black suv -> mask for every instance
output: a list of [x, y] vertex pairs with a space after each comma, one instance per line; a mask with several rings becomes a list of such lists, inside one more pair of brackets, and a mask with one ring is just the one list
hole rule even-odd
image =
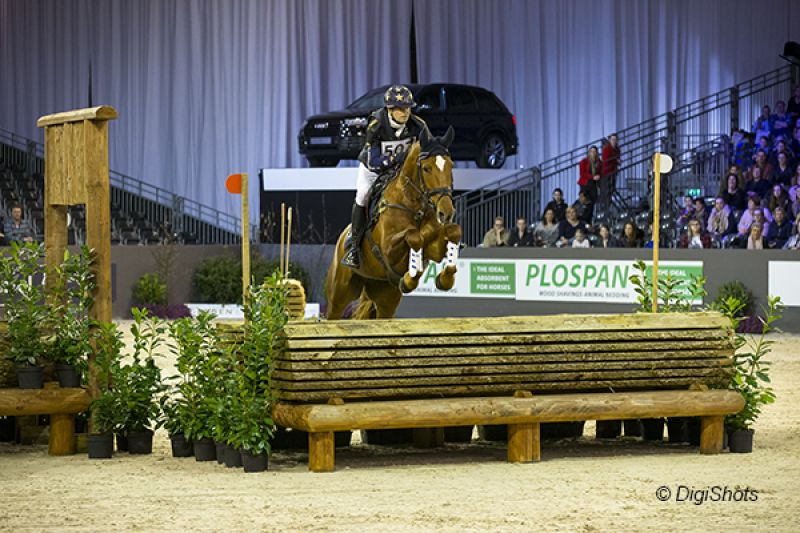
[[[489, 90], [473, 86], [437, 83], [422, 85], [407, 85], [413, 93], [417, 105], [414, 112], [426, 121], [433, 134], [442, 136], [451, 124], [455, 131], [455, 139], [450, 148], [454, 160], [474, 160], [481, 168], [501, 168], [508, 156], [516, 154], [518, 149], [518, 139], [516, 131], [516, 120], [503, 103]], [[373, 111], [383, 106], [383, 95], [389, 85], [370, 91], [352, 103], [344, 110], [315, 115], [306, 120], [298, 136], [299, 152], [304, 154], [312, 167], [335, 166], [342, 159], [356, 159], [363, 145], [368, 118]]]

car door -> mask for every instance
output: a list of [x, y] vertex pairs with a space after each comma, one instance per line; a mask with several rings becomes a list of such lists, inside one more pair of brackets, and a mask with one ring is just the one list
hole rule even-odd
[[477, 134], [480, 124], [475, 97], [469, 87], [453, 86], [444, 86], [446, 107], [445, 112], [447, 121], [452, 125], [455, 131], [455, 139], [451, 148], [453, 155], [460, 158], [473, 158], [477, 143]]
[[414, 112], [425, 121], [433, 134], [439, 136], [443, 135], [449, 126], [444, 110], [444, 91], [442, 85], [432, 85], [423, 87], [415, 98], [417, 105]]

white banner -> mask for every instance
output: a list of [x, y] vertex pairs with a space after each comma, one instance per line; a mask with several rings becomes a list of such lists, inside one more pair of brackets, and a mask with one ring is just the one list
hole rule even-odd
[[[432, 263], [428, 265], [418, 289], [409, 295], [414, 296], [498, 298], [538, 301], [618, 303], [625, 304], [636, 303], [637, 297], [629, 278], [637, 272], [634, 267], [634, 260], [603, 260], [585, 259], [581, 260], [539, 259], [497, 260], [472, 258], [459, 260], [455, 287], [450, 291], [441, 291], [435, 288], [435, 278], [442, 266]], [[659, 266], [659, 277], [670, 275], [679, 281], [689, 281], [692, 276], [702, 276], [704, 264], [700, 261], [660, 261]], [[697, 304], [703, 303], [696, 299]]]
[[782, 303], [787, 306], [800, 307], [800, 262], [796, 261], [768, 261], [768, 294], [771, 296], [780, 296]]

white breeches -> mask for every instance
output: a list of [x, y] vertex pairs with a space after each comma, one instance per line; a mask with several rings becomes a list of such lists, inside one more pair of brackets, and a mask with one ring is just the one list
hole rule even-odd
[[368, 194], [378, 175], [374, 172], [370, 171], [362, 162], [359, 166], [356, 183], [356, 193], [355, 202], [360, 206], [365, 207]]

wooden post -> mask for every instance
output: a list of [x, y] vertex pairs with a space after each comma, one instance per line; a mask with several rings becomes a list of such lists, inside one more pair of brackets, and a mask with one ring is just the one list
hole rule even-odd
[[308, 432], [309, 444], [309, 470], [313, 472], [332, 472], [335, 468], [335, 447], [334, 432]]
[[[111, 322], [111, 270], [110, 195], [108, 149], [108, 121], [117, 118], [117, 111], [111, 106], [100, 106], [39, 117], [37, 126], [45, 129], [45, 221], [46, 263], [49, 274], [62, 261], [67, 242], [66, 214], [68, 205], [86, 204], [86, 243], [94, 252], [93, 272], [95, 277], [96, 288], [89, 313], [90, 319], [106, 323]], [[89, 392], [93, 398], [99, 396], [95, 353], [89, 353]], [[62, 420], [56, 423], [62, 425], [66, 423]]]
[[241, 203], [242, 245], [243, 303], [246, 299], [250, 282], [250, 245], [249, 222], [249, 196], [248, 173], [241, 173], [242, 188], [241, 197]]
[[50, 425], [49, 446], [48, 451], [50, 455], [70, 455], [75, 453], [75, 441], [74, 437], [75, 427], [75, 417], [71, 414], [55, 414], [50, 416]]
[[654, 155], [653, 169], [654, 167], [654, 184], [653, 217], [653, 229], [652, 238], [653, 242], [652, 263], [653, 289], [652, 287], [652, 312], [657, 314], [658, 308], [658, 272], [659, 250], [660, 211], [660, 182], [661, 178], [660, 161], [660, 153]]
[[700, 452], [704, 454], [716, 454], [721, 452], [723, 444], [724, 422], [724, 416], [703, 416], [701, 420]]
[[[539, 462], [541, 457], [540, 446], [540, 424], [536, 421], [535, 423], [513, 424], [508, 424], [508, 439], [507, 460], [512, 463], [525, 462]], [[514, 398], [533, 398], [532, 393], [528, 391], [515, 391]]]

